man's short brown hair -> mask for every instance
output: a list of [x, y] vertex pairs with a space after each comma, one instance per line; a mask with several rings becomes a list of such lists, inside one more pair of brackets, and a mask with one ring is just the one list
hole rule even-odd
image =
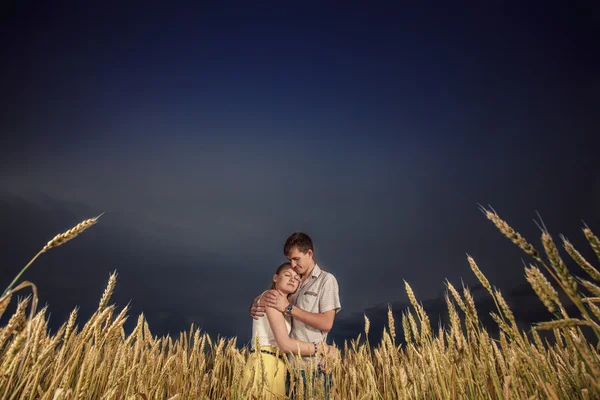
[[284, 245], [283, 252], [286, 257], [292, 249], [296, 248], [303, 253], [307, 253], [309, 249], [310, 250], [314, 251], [312, 239], [306, 234], [302, 232], [296, 232], [289, 236]]

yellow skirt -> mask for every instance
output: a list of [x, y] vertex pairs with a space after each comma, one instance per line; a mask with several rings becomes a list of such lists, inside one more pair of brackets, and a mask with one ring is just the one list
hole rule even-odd
[[[250, 383], [248, 382], [253, 379], [251, 393], [259, 398], [270, 399], [279, 399], [286, 398], [285, 390], [286, 386], [285, 378], [287, 372], [285, 363], [283, 359], [279, 358], [274, 355], [262, 352], [254, 352], [250, 354], [245, 366], [243, 381], [245, 385]], [[264, 368], [264, 380], [262, 393], [259, 392], [261, 376], [260, 375], [260, 366], [261, 358]], [[264, 346], [259, 349], [270, 352], [276, 353], [278, 349], [271, 347]], [[281, 357], [285, 357], [283, 353], [279, 353]]]

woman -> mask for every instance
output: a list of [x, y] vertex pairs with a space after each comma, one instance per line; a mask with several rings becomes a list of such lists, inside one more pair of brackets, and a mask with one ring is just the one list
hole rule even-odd
[[[331, 346], [319, 343], [305, 342], [290, 338], [291, 324], [290, 318], [272, 307], [266, 307], [266, 315], [253, 320], [252, 335], [253, 339], [251, 354], [246, 365], [244, 373], [244, 382], [248, 382], [254, 375], [253, 391], [257, 390], [260, 386], [259, 356], [264, 366], [265, 378], [263, 393], [260, 395], [266, 398], [275, 398], [286, 395], [285, 388], [286, 367], [283, 353], [304, 356], [318, 356], [320, 349], [324, 349], [327, 355]], [[296, 291], [300, 282], [300, 276], [293, 269], [290, 263], [286, 263], [280, 265], [273, 276], [271, 289], [278, 290], [283, 296], [288, 296]], [[257, 340], [260, 348], [260, 352], [256, 351]], [[253, 366], [255, 370], [253, 374], [252, 370]]]

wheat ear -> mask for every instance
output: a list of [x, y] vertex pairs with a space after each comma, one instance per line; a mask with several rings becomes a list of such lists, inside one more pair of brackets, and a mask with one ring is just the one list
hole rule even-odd
[[6, 294], [1, 297], [0, 298], [0, 316], [1, 318], [10, 302], [12, 295], [9, 293]]
[[599, 260], [600, 260], [600, 239], [596, 236], [594, 234], [589, 227], [585, 226], [583, 230], [584, 234], [586, 237], [590, 245], [596, 254]]
[[525, 252], [534, 258], [539, 260], [539, 254], [531, 244], [529, 243], [505, 221], [501, 219], [497, 213], [493, 210], [488, 210], [481, 206], [480, 209], [489, 220], [493, 222], [496, 227], [500, 230], [502, 234], [523, 250]]
[[537, 295], [542, 301], [548, 310], [553, 314], [556, 310], [555, 304], [560, 304], [558, 294], [551, 284], [537, 267], [531, 265], [531, 268], [525, 268], [526, 278], [534, 290]]
[[565, 249], [568, 253], [586, 273], [596, 281], [600, 281], [600, 272], [589, 263], [574, 247], [564, 236], [561, 236], [563, 243]]
[[81, 222], [74, 227], [63, 233], [57, 235], [45, 245], [41, 252], [44, 252], [52, 248], [57, 247], [65, 243], [74, 238], [93, 225], [97, 222], [97, 220], [104, 214], [100, 214], [99, 216], [85, 220]]
[[116, 284], [116, 272], [113, 272], [110, 276], [107, 285], [99, 303], [98, 310], [100, 311], [104, 309], [107, 305], [114, 290], [114, 288]]
[[5, 290], [3, 293], [2, 297], [8, 293], [21, 276], [38, 257], [45, 252], [50, 249], [61, 245], [72, 239], [96, 223], [97, 221], [103, 214], [101, 214], [96, 217], [85, 220], [62, 234], [57, 235], [44, 246], [40, 251], [19, 273]]

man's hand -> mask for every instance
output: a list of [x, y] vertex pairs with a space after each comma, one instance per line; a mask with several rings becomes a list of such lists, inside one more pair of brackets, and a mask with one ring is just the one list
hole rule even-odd
[[283, 313], [286, 307], [290, 304], [286, 297], [276, 290], [270, 290], [263, 296], [263, 300], [266, 306], [274, 308]]
[[325, 355], [329, 360], [338, 361], [341, 359], [341, 354], [340, 352], [335, 345], [327, 345]]
[[260, 297], [261, 296], [257, 296], [254, 300], [250, 308], [249, 312], [253, 319], [257, 319], [260, 317], [264, 316], [265, 310], [264, 304], [259, 304], [258, 301]]
[[318, 364], [318, 367], [320, 371], [327, 374], [332, 372], [333, 368], [341, 361], [341, 354], [335, 345], [327, 345], [323, 344], [324, 346], [324, 350], [322, 353], [322, 357]]

